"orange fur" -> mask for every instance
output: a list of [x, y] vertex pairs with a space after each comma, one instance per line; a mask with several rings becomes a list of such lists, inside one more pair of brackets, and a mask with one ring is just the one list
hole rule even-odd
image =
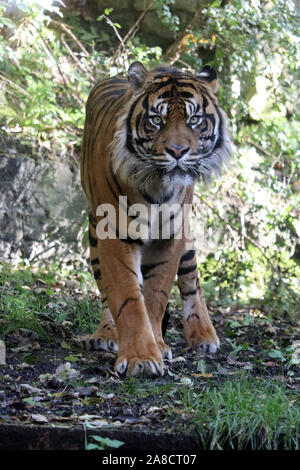
[[[171, 351], [162, 338], [161, 324], [176, 274], [183, 302], [184, 314], [184, 333], [188, 345], [196, 350], [201, 347], [213, 353], [219, 346], [219, 341], [209, 316], [199, 284], [196, 257], [193, 250], [185, 250], [185, 236], [182, 225], [175, 234], [175, 218], [183, 223], [188, 214], [181, 211], [174, 215], [170, 239], [152, 239], [149, 229], [154, 225], [153, 220], [146, 228], [149, 232], [148, 237], [135, 239], [129, 235], [123, 236], [124, 227], [119, 224], [119, 216], [133, 204], [142, 204], [150, 211], [154, 203], [160, 208], [163, 204], [181, 207], [192, 202], [193, 188], [196, 177], [208, 178], [208, 172], [218, 171], [217, 164], [230, 153], [224, 113], [220, 110], [208, 80], [181, 73], [173, 69], [159, 69], [148, 72], [138, 62], [129, 68], [128, 80], [118, 77], [100, 82], [92, 90], [87, 103], [81, 162], [82, 184], [88, 200], [90, 218], [89, 229], [92, 269], [102, 297], [103, 307], [102, 320], [96, 333], [83, 338], [85, 345], [90, 348], [118, 351], [115, 370], [122, 375], [161, 376], [164, 370], [164, 358], [171, 359]], [[106, 217], [96, 209], [103, 203], [112, 205], [116, 212], [115, 226], [116, 238], [99, 239], [96, 226]], [[127, 208], [119, 205], [119, 196], [127, 196]], [[129, 213], [125, 219], [125, 229], [135, 219]], [[162, 222], [158, 222], [161, 231]]]

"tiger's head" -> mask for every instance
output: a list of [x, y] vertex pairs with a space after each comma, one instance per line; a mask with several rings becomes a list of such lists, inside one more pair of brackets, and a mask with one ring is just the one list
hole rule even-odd
[[128, 71], [129, 90], [127, 94], [127, 112], [118, 118], [117, 125], [116, 140], [113, 146], [113, 166], [115, 171], [119, 170], [122, 179], [133, 182], [138, 188], [158, 186], [161, 188], [168, 187], [174, 183], [186, 186], [194, 183], [196, 179], [210, 180], [213, 173], [219, 174], [223, 163], [227, 161], [231, 153], [230, 140], [228, 135], [226, 114], [219, 107], [214, 93], [216, 88], [217, 78], [216, 72], [208, 65], [196, 76], [171, 67], [160, 67], [148, 72], [140, 62], [133, 62]]

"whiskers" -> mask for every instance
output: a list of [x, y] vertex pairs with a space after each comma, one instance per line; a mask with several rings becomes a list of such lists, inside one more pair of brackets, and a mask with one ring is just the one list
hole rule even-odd
[[167, 173], [170, 166], [170, 162], [165, 160], [153, 159], [151, 155], [143, 155], [139, 160], [132, 168], [130, 176], [133, 181], [140, 187], [147, 186], [158, 183], [162, 176]]

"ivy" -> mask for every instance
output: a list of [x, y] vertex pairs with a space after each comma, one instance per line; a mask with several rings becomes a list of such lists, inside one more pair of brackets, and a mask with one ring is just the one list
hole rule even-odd
[[[125, 72], [131, 62], [140, 60], [149, 68], [164, 62], [196, 73], [207, 63], [218, 71], [219, 83], [218, 99], [230, 118], [235, 151], [232, 167], [223, 178], [214, 182], [209, 188], [197, 187], [196, 191], [202, 196], [198, 210], [198, 221], [204, 224], [208, 253], [200, 257], [206, 295], [213, 302], [262, 302], [269, 312], [296, 316], [299, 312], [299, 237], [300, 177], [299, 140], [299, 77], [297, 70], [299, 59], [298, 18], [293, 0], [213, 1], [207, 2], [194, 15], [189, 24], [183, 26], [174, 12], [175, 0], [147, 0], [144, 9], [128, 31], [123, 29], [121, 20], [115, 20], [117, 9], [107, 8], [98, 16], [98, 21], [107, 27], [98, 30], [95, 24], [88, 26], [80, 22], [80, 18], [47, 1], [24, 0], [16, 3], [14, 9], [7, 8], [7, 3], [0, 2], [0, 124], [2, 132], [12, 135], [21, 135], [23, 140], [32, 142], [37, 156], [45, 149], [59, 149], [59, 154], [79, 153], [84, 120], [84, 107], [90, 90], [97, 79]], [[163, 27], [170, 28], [174, 38], [172, 46], [165, 50], [159, 44], [149, 47], [142, 38], [143, 18], [153, 7]]]

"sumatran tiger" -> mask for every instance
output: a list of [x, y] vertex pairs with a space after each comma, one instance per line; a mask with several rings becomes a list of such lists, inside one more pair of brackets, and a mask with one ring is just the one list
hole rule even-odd
[[[158, 377], [164, 374], [164, 359], [172, 360], [171, 348], [163, 341], [162, 321], [176, 274], [183, 303], [183, 317], [184, 335], [187, 345], [193, 349], [213, 353], [218, 349], [220, 343], [209, 316], [199, 282], [195, 249], [188, 243], [184, 228], [187, 224], [188, 211], [182, 209], [192, 204], [194, 183], [199, 179], [210, 180], [213, 173], [220, 173], [222, 165], [230, 156], [231, 152], [226, 115], [218, 105], [215, 94], [217, 78], [216, 72], [208, 65], [196, 76], [172, 67], [158, 67], [148, 72], [140, 62], [135, 62], [129, 67], [127, 79], [119, 76], [98, 82], [92, 90], [87, 102], [81, 161], [82, 184], [89, 203], [89, 239], [91, 263], [102, 301], [102, 318], [96, 333], [83, 337], [82, 341], [87, 349], [100, 349], [117, 353], [115, 371], [122, 376], [135, 376]], [[166, 224], [166, 216], [171, 228], [167, 237], [162, 236], [162, 226]], [[147, 218], [143, 209], [154, 209], [154, 214]], [[173, 212], [161, 211], [161, 207], [177, 207]], [[132, 225], [138, 222], [140, 230], [133, 230]], [[115, 214], [109, 217], [110, 207]], [[155, 236], [151, 236], [156, 226]]]

